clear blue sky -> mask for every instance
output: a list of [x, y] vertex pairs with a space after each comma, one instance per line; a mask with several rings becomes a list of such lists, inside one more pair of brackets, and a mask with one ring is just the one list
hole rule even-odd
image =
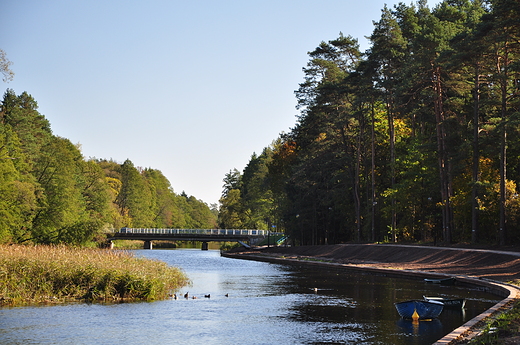
[[[283, 132], [287, 132], [295, 125], [297, 112], [294, 91], [303, 80], [302, 68], [308, 61], [307, 53], [324, 41], [335, 39], [341, 33], [358, 38], [363, 52], [370, 47], [364, 37], [370, 35], [385, 3], [390, 7], [399, 1], [367, 0], [199, 0], [183, 1], [161, 0], [134, 1], [128, 0], [77, 0], [4, 0], [0, 5], [0, 47], [13, 63], [14, 79], [11, 83], [0, 83], [3, 87], [2, 94], [9, 87], [19, 94], [26, 90], [39, 103], [39, 111], [49, 119], [54, 134], [80, 144], [85, 157], [112, 159], [121, 163], [128, 158], [137, 166], [161, 170], [170, 181], [176, 193], [184, 192], [208, 203], [217, 203], [221, 194], [224, 175], [235, 167], [241, 172], [254, 152], [259, 153]], [[440, 1], [428, 1], [431, 8]]]

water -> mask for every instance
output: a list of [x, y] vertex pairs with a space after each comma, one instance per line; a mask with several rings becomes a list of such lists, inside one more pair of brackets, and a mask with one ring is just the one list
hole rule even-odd
[[[356, 274], [343, 271], [318, 268], [279, 265], [260, 262], [222, 258], [217, 250], [203, 251], [199, 249], [179, 249], [175, 250], [139, 250], [135, 254], [161, 260], [183, 268], [193, 282], [192, 286], [184, 288], [178, 294], [188, 293], [196, 298], [148, 302], [113, 304], [91, 304], [77, 303], [57, 306], [0, 308], [0, 344], [205, 344], [310, 344], [430, 344], [497, 302], [499, 298], [481, 291], [427, 284], [419, 280], [389, 278], [372, 274]], [[445, 310], [437, 320], [420, 322], [416, 325], [400, 319], [393, 304], [397, 301], [422, 297], [422, 295], [439, 295], [468, 298], [466, 312]]]

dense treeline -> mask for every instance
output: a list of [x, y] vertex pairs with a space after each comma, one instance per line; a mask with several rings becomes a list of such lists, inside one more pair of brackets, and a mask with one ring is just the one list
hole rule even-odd
[[59, 243], [82, 244], [103, 239], [104, 230], [126, 226], [139, 227], [208, 228], [216, 227], [216, 214], [203, 202], [185, 194], [177, 195], [167, 179], [159, 170], [135, 167], [129, 159], [120, 164], [113, 161], [94, 159], [84, 159], [78, 147], [65, 138], [53, 135], [49, 121], [39, 113], [36, 101], [26, 92], [16, 96], [13, 90], [7, 90], [2, 101], [0, 111], [0, 243], [22, 243], [27, 242], [51, 244]]
[[226, 175], [219, 220], [221, 227], [251, 227], [284, 229], [296, 243], [319, 244], [349, 241], [420, 241], [509, 243], [520, 242], [520, 202], [516, 185], [520, 180], [520, 122], [520, 7], [517, 0], [446, 0], [431, 10], [423, 0], [411, 5], [399, 4], [390, 9], [385, 7], [370, 36], [371, 48], [361, 53], [356, 39], [340, 34], [338, 38], [321, 44], [309, 54], [310, 59], [304, 70], [304, 80], [295, 92], [300, 112], [295, 126], [288, 134], [283, 134], [259, 156], [254, 154], [242, 173], [235, 170]]

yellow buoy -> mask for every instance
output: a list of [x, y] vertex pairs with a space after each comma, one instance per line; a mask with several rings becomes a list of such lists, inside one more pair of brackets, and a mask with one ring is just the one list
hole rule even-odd
[[417, 309], [414, 309], [414, 313], [412, 315], [412, 320], [417, 321], [419, 318], [420, 317], [416, 310]]

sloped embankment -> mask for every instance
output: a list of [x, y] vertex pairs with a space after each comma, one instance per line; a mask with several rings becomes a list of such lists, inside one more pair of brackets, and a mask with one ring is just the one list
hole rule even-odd
[[275, 247], [262, 249], [262, 253], [269, 254], [276, 254], [295, 257], [309, 257], [325, 259], [340, 263], [370, 266], [385, 268], [394, 268], [451, 274], [457, 274], [489, 279], [506, 282], [520, 280], [520, 253], [516, 252], [438, 247], [384, 244], [342, 244], [338, 245], [303, 246], [297, 247]]

